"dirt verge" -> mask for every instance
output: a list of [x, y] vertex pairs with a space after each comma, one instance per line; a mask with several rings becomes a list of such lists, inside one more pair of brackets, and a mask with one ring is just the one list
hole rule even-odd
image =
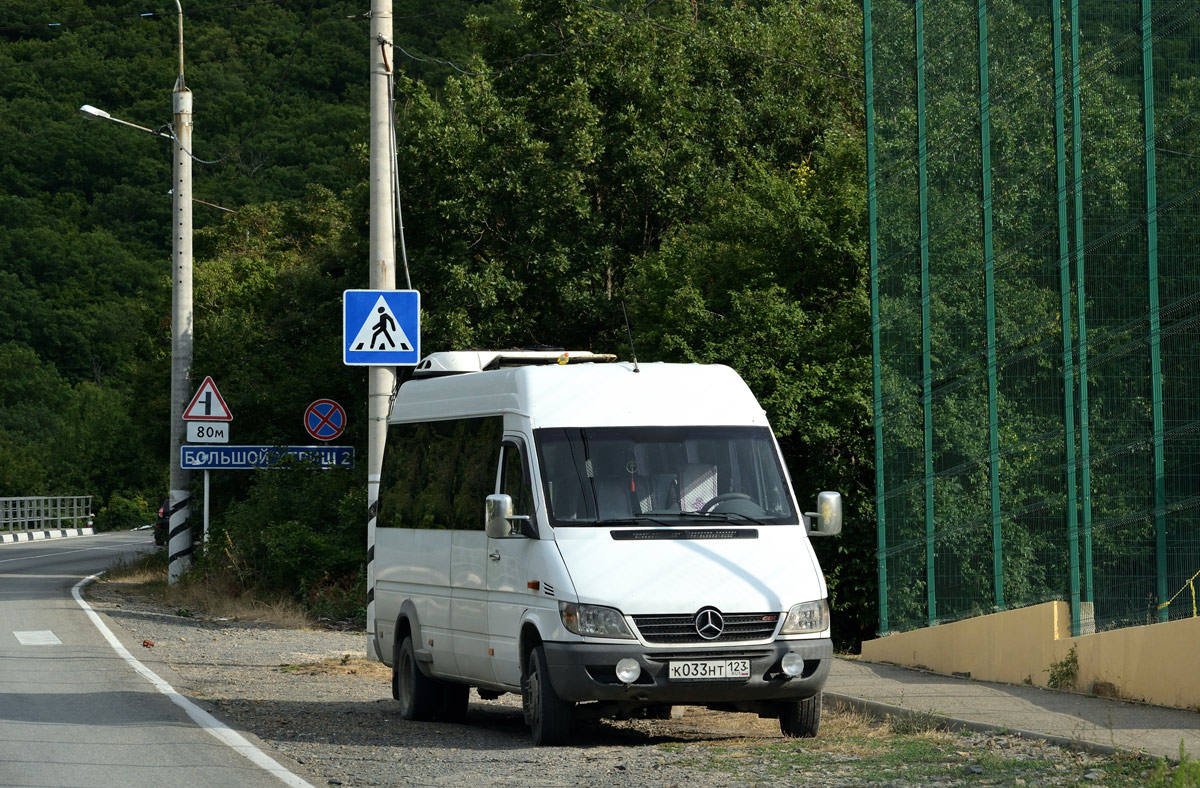
[[473, 693], [467, 724], [411, 723], [398, 718], [390, 690], [390, 669], [365, 659], [364, 633], [283, 627], [180, 615], [139, 595], [135, 586], [100, 581], [86, 591], [93, 606], [109, 618], [123, 643], [152, 666], [161, 666], [180, 691], [235, 728], [259, 740], [268, 753], [315, 786], [540, 786], [633, 788], [637, 786], [889, 786], [897, 788], [968, 785], [1056, 786], [1067, 785], [1146, 785], [1153, 765], [1128, 758], [1107, 758], [1007, 736], [949, 734], [932, 728], [893, 730], [887, 722], [836, 709], [826, 709], [820, 737], [810, 740], [784, 740], [775, 720], [691, 708], [669, 720], [579, 721], [569, 747], [533, 748], [515, 695], [484, 702]]

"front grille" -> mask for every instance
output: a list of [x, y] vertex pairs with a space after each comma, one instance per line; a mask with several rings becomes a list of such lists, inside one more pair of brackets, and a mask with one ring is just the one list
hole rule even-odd
[[728, 647], [721, 649], [689, 650], [667, 651], [656, 651], [645, 655], [647, 661], [665, 663], [677, 660], [689, 661], [699, 659], [747, 659], [753, 661], [759, 661], [776, 657], [772, 648], [736, 647]]
[[764, 640], [773, 638], [781, 616], [776, 612], [760, 613], [723, 614], [725, 627], [721, 635], [713, 639], [702, 638], [697, 631], [694, 614], [636, 615], [632, 617], [637, 628], [647, 642], [667, 644], [720, 643]]
[[692, 528], [686, 529], [658, 528], [654, 529], [612, 530], [610, 534], [612, 539], [621, 541], [632, 540], [702, 540], [725, 539], [759, 539], [758, 529], [732, 528], [719, 529], [715, 528]]

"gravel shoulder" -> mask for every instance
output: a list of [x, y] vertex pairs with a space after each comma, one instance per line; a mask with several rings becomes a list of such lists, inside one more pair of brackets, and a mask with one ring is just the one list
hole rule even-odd
[[1073, 751], [1011, 736], [894, 730], [885, 722], [826, 707], [821, 735], [814, 740], [784, 740], [775, 720], [690, 708], [674, 719], [579, 722], [570, 747], [533, 748], [516, 695], [483, 702], [473, 692], [467, 724], [415, 723], [400, 719], [391, 696], [389, 668], [365, 659], [365, 633], [314, 629], [296, 629], [177, 615], [121, 584], [98, 581], [85, 594], [130, 650], [186, 695], [232, 727], [257, 739], [266, 752], [315, 786], [611, 786], [621, 788], [640, 786], [890, 786], [894, 788], [969, 785], [1143, 785], [1154, 764]]

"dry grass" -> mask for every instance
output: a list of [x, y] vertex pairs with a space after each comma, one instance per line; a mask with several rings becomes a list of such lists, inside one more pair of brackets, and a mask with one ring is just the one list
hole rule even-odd
[[130, 563], [121, 563], [109, 569], [95, 585], [94, 593], [108, 593], [132, 601], [140, 600], [164, 607], [179, 615], [190, 616], [197, 615], [206, 617], [267, 624], [283, 628], [300, 629], [312, 628], [312, 619], [300, 605], [283, 598], [262, 598], [238, 588], [231, 576], [219, 573], [191, 577], [168, 586], [165, 556], [159, 552], [146, 555]]
[[832, 736], [875, 737], [886, 737], [890, 732], [885, 724], [876, 718], [853, 709], [832, 704], [827, 704], [823, 711], [821, 723], [821, 734]]
[[288, 673], [311, 676], [322, 675], [357, 675], [365, 678], [378, 679], [391, 679], [391, 669], [380, 662], [366, 659], [362, 657], [345, 654], [339, 658], [331, 658], [314, 663], [280, 665], [279, 670]]
[[816, 739], [806, 741], [805, 747], [815, 752], [835, 752], [841, 755], [851, 755], [867, 757], [877, 752], [879, 748], [899, 736], [943, 744], [953, 740], [950, 733], [933, 725], [914, 725], [912, 721], [890, 717], [883, 719], [845, 707], [831, 705], [826, 707], [822, 716], [820, 734]]
[[147, 557], [142, 557], [132, 562], [121, 562], [105, 571], [101, 578], [101, 582], [117, 584], [122, 587], [129, 588], [152, 585], [159, 582], [165, 585], [166, 577], [166, 565], [158, 565], [162, 562], [158, 560], [151, 560]]
[[282, 598], [264, 599], [248, 594], [228, 595], [220, 591], [228, 585], [219, 579], [215, 582], [209, 579], [184, 582], [171, 586], [167, 586], [164, 578], [162, 600], [170, 608], [212, 618], [224, 618], [237, 621], [262, 623], [290, 629], [312, 629], [312, 620], [298, 604]]

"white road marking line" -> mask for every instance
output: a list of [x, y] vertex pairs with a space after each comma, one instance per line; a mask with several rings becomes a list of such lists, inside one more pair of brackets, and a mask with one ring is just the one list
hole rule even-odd
[[[125, 551], [129, 548], [141, 545], [149, 544], [148, 540], [139, 542], [132, 542], [122, 545], [95, 546], [91, 547], [68, 550], [60, 550], [52, 553], [40, 552], [30, 555], [11, 558], [0, 559], [0, 563], [5, 563], [26, 560], [24, 561], [40, 559], [51, 555], [55, 557], [74, 553], [94, 551]], [[43, 543], [39, 545], [44, 548], [50, 546]]]
[[100, 573], [85, 578], [72, 587], [72, 595], [117, 654], [162, 693], [183, 710], [200, 727], [259, 767], [270, 773], [292, 788], [315, 788], [313, 786], [278, 763], [238, 733], [190, 701], [138, 660], [134, 658], [91, 607], [82, 597], [80, 590], [83, 585], [100, 577]]
[[13, 634], [21, 645], [28, 646], [62, 645], [62, 641], [51, 631], [48, 630], [44, 631], [14, 631]]

